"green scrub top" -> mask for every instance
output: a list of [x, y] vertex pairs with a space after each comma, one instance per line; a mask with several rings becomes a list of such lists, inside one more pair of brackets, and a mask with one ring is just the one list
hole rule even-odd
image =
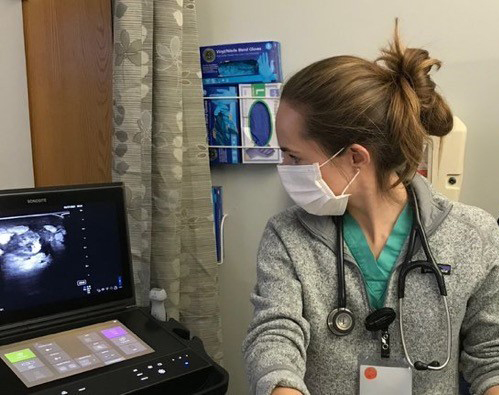
[[399, 216], [377, 260], [375, 258], [369, 246], [362, 230], [354, 218], [346, 211], [343, 222], [344, 230], [344, 239], [357, 264], [362, 272], [366, 285], [370, 305], [376, 309], [382, 308], [384, 305], [386, 290], [389, 278], [396, 262], [399, 256], [405, 241], [410, 233], [412, 226], [412, 209], [408, 203]]

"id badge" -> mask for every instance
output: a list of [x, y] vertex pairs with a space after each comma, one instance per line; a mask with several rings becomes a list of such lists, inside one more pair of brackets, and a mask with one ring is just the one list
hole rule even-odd
[[404, 360], [397, 360], [368, 357], [359, 359], [359, 395], [412, 395], [412, 371], [410, 365]]

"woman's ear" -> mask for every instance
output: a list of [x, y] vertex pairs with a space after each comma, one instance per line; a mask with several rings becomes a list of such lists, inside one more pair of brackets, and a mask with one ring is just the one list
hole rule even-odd
[[364, 146], [357, 144], [352, 144], [348, 149], [348, 156], [352, 166], [359, 169], [369, 164], [371, 160], [370, 154], [368, 150]]

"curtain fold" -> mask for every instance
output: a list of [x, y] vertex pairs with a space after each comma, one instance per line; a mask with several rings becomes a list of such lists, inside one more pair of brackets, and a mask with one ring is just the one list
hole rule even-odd
[[149, 290], [153, 287], [164, 288], [168, 295], [166, 307], [168, 316], [177, 319], [203, 340], [207, 351], [218, 363], [223, 362], [219, 298], [218, 268], [216, 262], [208, 150], [206, 138], [199, 59], [195, 0], [120, 0], [114, 2], [114, 97], [113, 180], [125, 182], [137, 302], [147, 306]]

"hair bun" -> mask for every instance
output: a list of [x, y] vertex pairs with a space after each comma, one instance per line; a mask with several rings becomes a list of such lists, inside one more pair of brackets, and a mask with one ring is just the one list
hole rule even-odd
[[453, 126], [453, 118], [451, 110], [441, 95], [435, 90], [436, 85], [429, 74], [434, 66], [437, 70], [442, 66], [439, 60], [431, 58], [427, 50], [416, 48], [406, 48], [401, 45], [398, 29], [398, 19], [396, 19], [394, 38], [388, 48], [382, 50], [382, 54], [377, 61], [383, 61], [386, 69], [389, 72], [391, 81], [396, 82], [397, 89], [406, 89], [410, 87], [415, 93], [419, 101], [419, 109], [421, 122], [427, 133], [436, 136], [443, 136], [449, 133]]

